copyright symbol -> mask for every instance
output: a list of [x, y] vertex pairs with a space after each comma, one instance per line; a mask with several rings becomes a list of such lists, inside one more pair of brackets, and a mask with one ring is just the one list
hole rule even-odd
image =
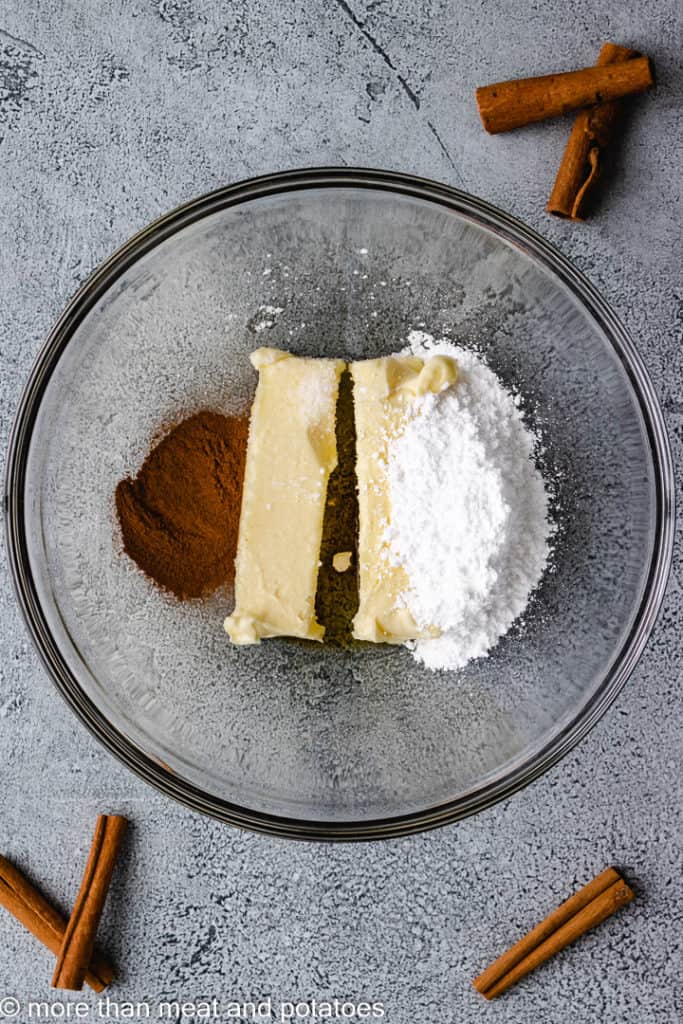
[[0, 1018], [14, 1018], [21, 1012], [21, 1006], [18, 1000], [15, 997], [7, 996], [0, 1000]]

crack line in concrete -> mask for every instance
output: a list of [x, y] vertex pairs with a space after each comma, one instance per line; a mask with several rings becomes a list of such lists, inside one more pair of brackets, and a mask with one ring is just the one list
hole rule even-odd
[[[337, 5], [369, 43], [376, 54], [381, 57], [386, 66], [393, 72], [394, 76], [416, 110], [420, 112], [421, 102], [420, 97], [409, 84], [404, 76], [400, 73], [388, 53], [372, 34], [366, 29], [365, 24], [355, 13], [346, 0], [335, 0]], [[426, 124], [451, 168], [455, 173], [460, 184], [464, 184], [461, 173], [435, 126], [430, 120], [426, 120]]]
[[337, 4], [355, 26], [368, 41], [373, 49], [382, 59], [387, 66], [391, 69], [402, 88], [415, 108], [419, 110], [420, 104], [419, 98], [408, 84], [403, 76], [398, 73], [395, 65], [387, 52], [374, 37], [365, 27], [364, 23], [359, 19], [350, 6], [345, 0], [334, 0]]
[[427, 120], [426, 123], [451, 167], [456, 174], [460, 184], [464, 184], [462, 176], [449, 151], [436, 128], [431, 121]]
[[27, 41], [13, 35], [0, 27], [0, 40], [4, 39], [13, 44], [42, 58], [46, 56], [36, 47]]

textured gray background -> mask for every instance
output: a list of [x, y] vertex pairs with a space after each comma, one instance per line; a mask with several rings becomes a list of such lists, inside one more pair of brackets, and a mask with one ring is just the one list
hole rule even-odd
[[[317, 163], [382, 166], [441, 179], [482, 196], [530, 223], [567, 253], [612, 303], [638, 342], [663, 404], [678, 467], [683, 461], [680, 245], [680, 22], [675, 0], [653, 4], [554, 0], [548, 3], [411, 0], [97, 0], [3, 0], [0, 10], [0, 417], [3, 445], [23, 381], [44, 335], [75, 288], [112, 249], [158, 214], [207, 189], [259, 173]], [[673, 1022], [683, 1017], [683, 992], [679, 976], [681, 908], [681, 576], [680, 540], [665, 606], [647, 652], [619, 700], [580, 748], [531, 788], [478, 817], [431, 834], [369, 847], [300, 845], [242, 834], [189, 813], [146, 788], [97, 745], [59, 699], [28, 642], [5, 573], [0, 591], [0, 850], [17, 859], [66, 908], [74, 896], [96, 813], [106, 807], [123, 810], [135, 823], [102, 927], [106, 945], [123, 971], [111, 998], [155, 1002], [161, 998], [351, 998], [383, 1001], [390, 1024], [492, 1020], [511, 1022]], [[473, 98], [474, 86], [496, 79], [591, 64], [605, 38], [637, 46], [656, 58], [658, 92], [635, 102], [610, 192], [596, 217], [585, 227], [551, 220], [542, 211], [571, 122], [555, 122], [494, 138], [481, 131]], [[496, 1003], [488, 1005], [470, 989], [470, 978], [558, 898], [612, 861], [623, 866], [639, 887], [640, 900]], [[3, 913], [0, 917], [0, 994], [49, 998], [49, 958]]]

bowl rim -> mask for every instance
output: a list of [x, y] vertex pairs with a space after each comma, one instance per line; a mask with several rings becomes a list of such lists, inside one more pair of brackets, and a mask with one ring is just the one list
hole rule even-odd
[[[28, 632], [49, 675], [70, 707], [92, 733], [117, 758], [149, 784], [188, 807], [235, 826], [273, 836], [311, 840], [344, 841], [382, 839], [415, 833], [457, 821], [512, 795], [549, 770], [588, 734], [619, 694], [643, 652], [663, 600], [672, 560], [674, 524], [674, 481], [672, 457], [662, 413], [652, 385], [634, 343], [612, 309], [583, 274], [549, 242], [519, 220], [479, 198], [437, 181], [391, 171], [343, 167], [314, 167], [268, 174], [224, 186], [181, 204], [137, 232], [95, 269], [73, 296], [41, 347], [22, 393], [10, 434], [4, 481], [5, 538], [13, 586]], [[27, 453], [40, 404], [53, 373], [80, 323], [113, 282], [141, 257], [181, 229], [216, 211], [267, 196], [320, 188], [370, 189], [408, 196], [444, 206], [502, 237], [559, 278], [604, 331], [631, 383], [644, 423], [653, 463], [656, 507], [654, 544], [643, 595], [630, 630], [596, 691], [568, 723], [525, 763], [459, 799], [399, 816], [361, 821], [331, 821], [288, 818], [240, 806], [211, 795], [178, 776], [116, 729], [83, 691], [61, 653], [47, 623], [31, 574], [24, 517]]]

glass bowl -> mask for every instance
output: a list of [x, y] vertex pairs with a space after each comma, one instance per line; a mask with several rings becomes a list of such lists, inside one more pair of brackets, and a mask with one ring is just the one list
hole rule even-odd
[[[189, 806], [233, 824], [283, 836], [326, 839], [370, 839], [408, 833], [459, 819], [499, 800], [539, 776], [578, 742], [613, 701], [643, 650], [661, 601], [670, 564], [673, 526], [671, 458], [659, 407], [634, 345], [611, 310], [567, 260], [524, 225], [480, 200], [433, 182], [373, 170], [321, 169], [278, 174], [221, 189], [182, 206], [141, 231], [99, 268], [73, 299], [46, 342], [23, 395], [11, 439], [6, 487], [7, 533], [12, 573], [29, 628], [51, 676], [76, 713], [108, 748], [143, 778]], [[121, 552], [111, 501], [117, 480], [135, 470], [160, 428], [201, 407], [235, 412], [247, 406], [256, 380], [247, 354], [261, 344], [290, 348], [300, 354], [358, 359], [399, 350], [412, 328], [478, 348], [502, 379], [517, 389], [544, 438], [547, 464], [557, 481], [560, 530], [553, 571], [546, 576], [525, 617], [490, 654], [456, 673], [426, 671], [403, 648], [364, 644], [352, 649], [280, 639], [238, 650], [223, 633], [226, 596], [182, 605], [156, 590]]]

